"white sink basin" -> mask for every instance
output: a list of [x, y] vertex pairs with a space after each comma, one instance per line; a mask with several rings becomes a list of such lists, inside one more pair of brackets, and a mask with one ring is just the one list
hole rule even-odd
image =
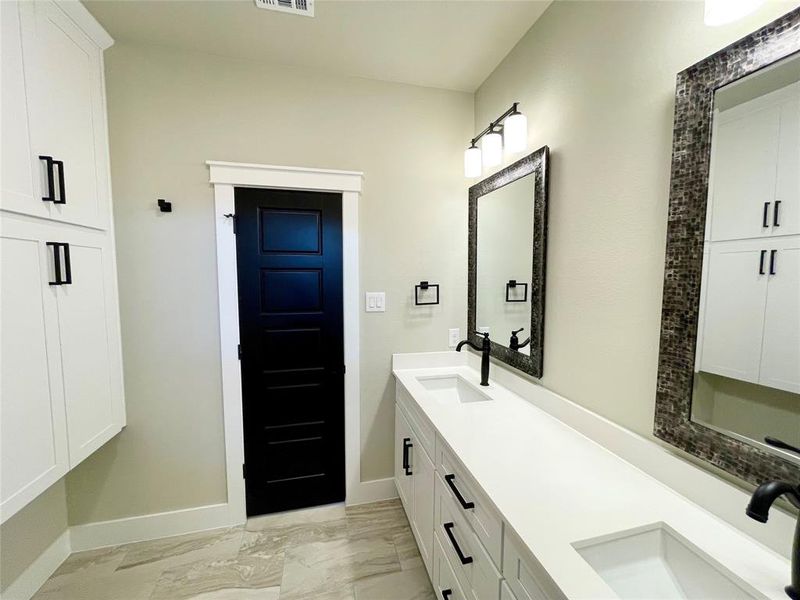
[[759, 599], [765, 598], [681, 536], [664, 523], [656, 523], [645, 527], [572, 544], [578, 552], [595, 570], [622, 600], [660, 599], [717, 600]]
[[457, 375], [440, 376], [418, 377], [419, 383], [439, 401], [447, 403], [465, 403], [491, 401], [490, 397], [483, 394], [477, 390], [463, 378]]

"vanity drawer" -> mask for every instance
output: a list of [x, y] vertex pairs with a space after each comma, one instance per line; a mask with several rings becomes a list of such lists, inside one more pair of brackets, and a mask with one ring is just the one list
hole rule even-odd
[[419, 441], [430, 457], [435, 457], [435, 430], [431, 424], [410, 395], [401, 384], [396, 383], [396, 402], [403, 407], [418, 441]]
[[454, 571], [447, 558], [439, 538], [435, 534], [434, 538], [433, 563], [433, 584], [437, 600], [469, 600], [462, 590]]
[[499, 600], [501, 576], [494, 563], [462, 513], [446, 490], [446, 484], [437, 473], [436, 483], [435, 533], [463, 591], [473, 600]]
[[564, 595], [523, 543], [511, 531], [507, 530], [504, 535], [503, 557], [503, 576], [513, 595], [510, 597], [516, 600], [567, 600]]
[[468, 521], [498, 568], [502, 567], [503, 522], [499, 514], [464, 466], [456, 458], [444, 441], [440, 437], [437, 449], [436, 469], [444, 480], [446, 490], [458, 508]]

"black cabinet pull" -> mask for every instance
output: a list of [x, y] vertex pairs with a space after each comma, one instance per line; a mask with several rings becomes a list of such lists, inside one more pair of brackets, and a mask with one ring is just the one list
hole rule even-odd
[[445, 480], [448, 485], [454, 494], [461, 505], [463, 509], [474, 509], [474, 502], [467, 502], [454, 484], [455, 474], [449, 474], [445, 476]]
[[410, 438], [403, 438], [403, 455], [402, 459], [403, 463], [402, 465], [406, 476], [413, 475], [410, 469], [409, 460], [409, 455], [408, 453], [409, 449], [413, 447], [413, 445]]
[[[53, 248], [55, 281], [50, 281], [48, 285], [59, 285], [72, 284], [70, 249], [69, 243], [57, 242], [46, 242], [46, 245]], [[64, 252], [64, 264], [65, 268], [64, 272], [65, 278], [62, 278], [61, 259], [61, 252], [62, 248]]]
[[787, 450], [800, 455], [800, 448], [791, 445], [779, 439], [768, 436], [763, 439], [767, 444], [773, 447], [782, 449]]
[[768, 228], [768, 215], [770, 202], [765, 202], [764, 204], [762, 222], [762, 227], [766, 228], [767, 226]]
[[65, 181], [64, 169], [64, 165], [63, 161], [57, 160], [53, 160], [52, 164], [58, 167], [59, 173], [59, 200], [53, 199], [53, 204], [66, 204]]
[[765, 250], [761, 250], [760, 254], [759, 269], [759, 274], [761, 275], [765, 274], [764, 269], [764, 263], [767, 251]]
[[779, 219], [779, 208], [781, 204], [782, 201], [778, 200], [779, 201], [775, 201], [775, 205], [773, 215], [773, 225], [774, 227], [778, 227], [780, 226]]
[[39, 155], [39, 159], [46, 162], [47, 180], [48, 184], [47, 195], [42, 197], [42, 201], [47, 201], [56, 202], [54, 190], [53, 158], [50, 156]]
[[441, 595], [443, 600], [448, 600], [452, 594], [453, 593], [451, 589], [441, 590]]
[[770, 275], [774, 275], [776, 274], [775, 267], [775, 262], [777, 251], [776, 249], [772, 249], [770, 253], [770, 258], [769, 273]]
[[454, 522], [448, 522], [443, 525], [445, 532], [449, 539], [462, 565], [469, 564], [473, 562], [473, 558], [470, 556], [465, 556], [459, 546], [452, 532], [454, 526]]

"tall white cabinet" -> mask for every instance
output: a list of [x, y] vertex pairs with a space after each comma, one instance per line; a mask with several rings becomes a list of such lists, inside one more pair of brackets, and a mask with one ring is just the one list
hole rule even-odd
[[0, 1], [2, 57], [2, 177], [0, 181], [0, 426], [0, 517], [5, 521], [115, 435], [125, 424], [116, 264], [113, 235], [102, 53], [113, 41], [79, 2]]

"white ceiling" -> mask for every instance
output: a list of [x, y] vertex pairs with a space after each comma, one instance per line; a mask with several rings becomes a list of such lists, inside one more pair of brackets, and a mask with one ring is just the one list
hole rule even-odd
[[252, 0], [86, 0], [85, 5], [116, 40], [174, 47], [187, 50], [262, 61], [280, 65], [308, 67], [346, 75], [472, 92], [480, 85], [548, 6], [551, 0], [372, 0], [352, 1], [316, 0], [314, 18], [258, 9]]

